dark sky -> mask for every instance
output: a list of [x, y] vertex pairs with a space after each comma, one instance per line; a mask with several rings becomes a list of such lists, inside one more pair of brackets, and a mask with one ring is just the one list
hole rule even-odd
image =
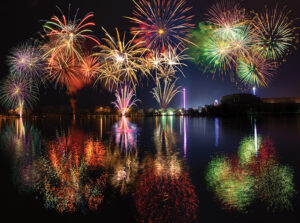
[[[94, 30], [97, 37], [101, 40], [103, 33], [100, 26], [105, 27], [111, 34], [116, 26], [121, 31], [126, 31], [129, 35], [128, 30], [131, 25], [124, 16], [131, 16], [134, 5], [131, 0], [76, 0], [72, 1], [62, 0], [19, 0], [17, 1], [5, 1], [1, 3], [1, 10], [0, 14], [1, 18], [1, 58], [0, 62], [1, 74], [1, 78], [8, 74], [8, 68], [6, 64], [6, 57], [10, 49], [32, 37], [37, 37], [43, 23], [41, 20], [47, 20], [53, 15], [59, 13], [55, 6], [58, 5], [66, 14], [69, 2], [72, 4], [71, 11], [71, 15], [75, 13], [76, 9], [80, 8], [79, 16], [81, 17], [92, 10], [95, 14], [95, 21], [97, 25]], [[187, 62], [188, 67], [184, 69], [185, 77], [176, 82], [187, 89], [187, 107], [196, 107], [200, 105], [213, 103], [214, 99], [218, 99], [224, 95], [233, 93], [242, 92], [239, 88], [226, 77], [222, 79], [217, 76], [213, 79], [210, 74], [203, 74], [196, 66], [191, 63]], [[287, 62], [281, 65], [269, 87], [264, 89], [258, 89], [258, 95], [262, 97], [279, 97], [300, 96], [300, 74], [299, 70], [300, 66], [300, 51], [296, 50], [287, 58]], [[78, 93], [78, 103], [87, 104], [99, 104], [108, 105], [113, 98], [113, 95], [101, 89], [84, 89]], [[138, 89], [137, 95], [143, 102], [139, 107], [158, 107], [155, 101], [149, 92], [153, 86], [153, 81], [149, 80], [143, 83], [143, 87]], [[47, 91], [42, 90], [40, 104], [44, 105], [48, 103], [66, 103], [67, 99], [63, 91], [58, 91], [48, 88]], [[194, 7], [192, 12], [195, 16], [194, 23], [201, 21], [205, 12], [215, 1], [201, 0], [187, 0], [188, 3]], [[241, 1], [243, 6], [248, 10], [258, 10], [263, 8], [265, 4], [274, 5], [276, 1], [264, 0]], [[293, 10], [291, 16], [294, 18], [300, 18], [300, 0], [280, 0], [281, 5], [287, 5], [289, 9]], [[181, 95], [177, 95], [169, 106], [176, 107], [181, 105]], [[299, 20], [294, 23], [299, 27]], [[243, 91], [247, 92], [245, 88]]]

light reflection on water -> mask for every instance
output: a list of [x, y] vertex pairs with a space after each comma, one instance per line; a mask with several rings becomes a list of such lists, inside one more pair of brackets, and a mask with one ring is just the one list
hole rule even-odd
[[124, 116], [117, 122], [119, 123], [115, 123], [113, 128], [113, 132], [115, 136], [115, 143], [118, 145], [120, 145], [120, 149], [122, 152], [125, 148], [125, 150], [127, 154], [128, 150], [132, 151], [132, 150], [136, 149], [137, 137], [137, 130], [138, 132], [136, 125], [129, 122], [129, 120]]
[[74, 212], [83, 205], [87, 205], [88, 208], [92, 210], [97, 210], [103, 199], [103, 189], [106, 183], [106, 174], [102, 170], [105, 166], [105, 148], [103, 144], [97, 140], [94, 140], [82, 131], [71, 125], [68, 132], [63, 132], [54, 140], [47, 142], [47, 152], [41, 158], [36, 160], [35, 177], [35, 188], [43, 195], [45, 202], [45, 206], [48, 208], [54, 208], [59, 212]]
[[[145, 222], [195, 222], [203, 210], [199, 210], [200, 203], [205, 201], [198, 194], [200, 182], [204, 182], [208, 188], [207, 193], [211, 193], [211, 201], [215, 200], [222, 210], [247, 213], [253, 205], [263, 206], [267, 212], [275, 212], [281, 210], [293, 210], [292, 200], [296, 193], [293, 168], [279, 161], [279, 156], [271, 138], [258, 134], [259, 130], [254, 119], [250, 136], [242, 137], [234, 154], [229, 155], [220, 151], [205, 164], [205, 177], [201, 180], [190, 174], [189, 160], [195, 151], [190, 149], [194, 146], [188, 141], [196, 125], [184, 117], [177, 118], [168, 116], [156, 117], [150, 120], [151, 128], [143, 122], [123, 117], [115, 119], [102, 117], [89, 117], [88, 121], [84, 119], [74, 119], [67, 125], [62, 124], [62, 118], [50, 136], [45, 137], [41, 127], [33, 121], [18, 119], [1, 119], [0, 139], [1, 146], [11, 159], [13, 181], [20, 190], [39, 195], [39, 198], [47, 209], [55, 210], [59, 213], [87, 212], [98, 212], [101, 206], [105, 204], [107, 193], [114, 193], [117, 199], [123, 196], [135, 207], [136, 216], [134, 220]], [[221, 142], [220, 133], [222, 129], [221, 120], [216, 118], [211, 122], [205, 119], [199, 121], [198, 131], [199, 137], [212, 135], [212, 145], [216, 148], [220, 147]], [[153, 146], [149, 151], [145, 151], [146, 146]], [[144, 134], [146, 139], [140, 140]], [[89, 125], [83, 129], [82, 125]]]
[[215, 118], [215, 147], [218, 147], [219, 145], [219, 118]]
[[[250, 136], [242, 139], [238, 151], [238, 156], [219, 155], [212, 159], [208, 165], [206, 175], [206, 179], [208, 187], [214, 194], [222, 208], [229, 210], [235, 210], [243, 212], [247, 212], [249, 206], [253, 203], [260, 203], [269, 211], [274, 212], [279, 210], [292, 209], [292, 205], [291, 200], [296, 193], [293, 178], [293, 171], [291, 167], [278, 162], [276, 150], [270, 139], [266, 138], [263, 139], [255, 134], [255, 137]], [[258, 152], [256, 148], [260, 148]]]
[[34, 161], [41, 155], [41, 151], [42, 139], [41, 132], [34, 127], [25, 123], [22, 119], [13, 119], [5, 120], [5, 124], [6, 125], [2, 126], [0, 137], [0, 148], [5, 150], [10, 156], [12, 163], [13, 174], [12, 176], [14, 181], [18, 186], [21, 191], [25, 191], [32, 190], [33, 186], [34, 171]]

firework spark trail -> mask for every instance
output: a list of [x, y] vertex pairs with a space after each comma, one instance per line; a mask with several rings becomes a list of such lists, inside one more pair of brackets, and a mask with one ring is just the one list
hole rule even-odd
[[180, 92], [181, 85], [177, 87], [175, 86], [177, 79], [171, 84], [171, 82], [166, 79], [164, 81], [164, 85], [163, 90], [161, 87], [160, 80], [157, 80], [156, 83], [156, 87], [152, 89], [153, 90], [149, 93], [152, 93], [154, 98], [155, 98], [158, 103], [163, 110], [166, 109], [167, 106], [176, 94]]
[[136, 8], [133, 12], [133, 17], [126, 17], [137, 26], [131, 28], [131, 33], [138, 36], [137, 42], [141, 41], [145, 42], [147, 48], [152, 49], [156, 49], [162, 52], [170, 46], [175, 47], [180, 44], [183, 46], [179, 50], [183, 49], [184, 44], [190, 42], [187, 37], [190, 30], [194, 26], [191, 22], [193, 16], [189, 14], [191, 9], [191, 7], [186, 6], [186, 0], [175, 0], [171, 1], [163, 0], [141, 0], [137, 1], [133, 0]]
[[183, 61], [189, 59], [189, 57], [184, 53], [185, 49], [178, 53], [177, 50], [179, 46], [175, 48], [169, 47], [168, 49], [163, 52], [160, 52], [156, 50], [151, 50], [146, 56], [146, 62], [145, 66], [151, 71], [155, 71], [155, 80], [161, 78], [166, 79], [170, 81], [174, 78], [175, 80], [176, 76], [176, 72], [180, 72], [185, 78], [184, 72], [183, 74], [182, 68], [187, 66], [186, 64], [181, 61]]
[[172, 79], [176, 78], [176, 71], [170, 67], [166, 66], [161, 66], [161, 68], [160, 66], [156, 72], [156, 79], [162, 79], [168, 81], [172, 81]]
[[[161, 66], [158, 67], [158, 77], [160, 76], [164, 77], [164, 75], [169, 73], [170, 75], [175, 77], [175, 74], [178, 70], [185, 78], [185, 76], [182, 70], [182, 67], [187, 66], [186, 64], [181, 61], [183, 61], [189, 59], [186, 54], [184, 54], [185, 49], [178, 53], [177, 53], [179, 46], [175, 47], [177, 48], [173, 48], [169, 47], [168, 50], [161, 54], [162, 56], [162, 61]], [[167, 77], [168, 79], [168, 74]]]
[[137, 104], [135, 103], [141, 100], [136, 99], [135, 96], [133, 89], [126, 85], [122, 86], [119, 92], [117, 89], [115, 93], [116, 99], [112, 104], [121, 112], [122, 116], [125, 116], [126, 112], [133, 106]]
[[109, 91], [111, 91], [118, 88], [118, 86], [121, 82], [119, 75], [119, 70], [115, 66], [111, 66], [108, 62], [104, 62], [99, 68], [98, 72], [98, 76], [95, 81], [94, 86], [98, 83], [102, 83]]

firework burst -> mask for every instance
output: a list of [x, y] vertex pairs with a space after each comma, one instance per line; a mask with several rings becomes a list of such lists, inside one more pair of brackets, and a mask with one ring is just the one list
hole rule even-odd
[[[125, 33], [122, 39], [117, 28], [116, 30], [117, 38], [115, 39], [104, 29], [106, 36], [104, 39], [105, 44], [99, 46], [101, 52], [93, 54], [98, 57], [105, 62], [100, 67], [100, 71], [104, 71], [99, 73], [98, 79], [102, 79], [109, 78], [111, 74], [115, 77], [114, 80], [120, 80], [120, 84], [126, 83], [130, 83], [134, 86], [136, 86], [140, 79], [138, 72], [140, 72], [143, 76], [147, 76], [149, 72], [147, 68], [143, 65], [146, 64], [145, 59], [143, 56], [148, 50], [142, 47], [143, 42], [134, 43], [135, 36], [125, 44]], [[107, 71], [114, 72], [107, 76]], [[105, 82], [110, 84], [110, 81]], [[107, 67], [111, 65], [111, 68]], [[111, 86], [108, 87], [111, 88]]]
[[169, 47], [169, 48], [166, 52], [162, 53], [163, 63], [161, 63], [163, 70], [172, 70], [175, 74], [178, 70], [183, 76], [185, 76], [182, 70], [182, 67], [187, 66], [186, 64], [181, 61], [189, 59], [185, 53], [184, 52], [185, 50], [180, 51], [182, 52], [177, 53], [177, 49], [180, 47], [173, 48]]
[[255, 44], [257, 51], [267, 59], [276, 60], [283, 57], [290, 49], [293, 45], [296, 40], [297, 42], [297, 37], [295, 33], [296, 28], [293, 25], [293, 21], [288, 18], [290, 11], [284, 6], [281, 11], [277, 4], [274, 8], [268, 8], [266, 7], [264, 11], [260, 13], [256, 13], [253, 20], [253, 24], [257, 38]]
[[180, 86], [177, 87], [175, 86], [177, 79], [171, 84], [171, 82], [166, 79], [164, 79], [164, 86], [162, 91], [160, 80], [157, 80], [156, 82], [156, 86], [150, 93], [154, 94], [153, 95], [153, 96], [159, 104], [161, 108], [162, 109], [164, 110], [176, 94], [180, 92]]
[[184, 50], [178, 53], [177, 52], [178, 47], [174, 48], [168, 47], [170, 48], [162, 53], [155, 50], [151, 51], [147, 56], [146, 58], [146, 62], [145, 67], [146, 65], [149, 69], [154, 70], [156, 75], [156, 79], [164, 78], [165, 79], [171, 80], [176, 77], [176, 72], [180, 72], [183, 76], [185, 76], [182, 70], [183, 67], [187, 65], [181, 61], [188, 59], [188, 58], [186, 54], [184, 54]]
[[233, 68], [235, 62], [235, 58], [233, 54], [233, 50], [230, 39], [220, 38], [215, 38], [215, 36], [212, 36], [207, 42], [204, 49], [205, 49], [205, 55], [209, 65], [210, 66], [222, 73], [223, 72], [225, 72]]
[[48, 43], [45, 46], [45, 56], [53, 58], [58, 54], [62, 53], [80, 59], [82, 58], [81, 51], [83, 46], [83, 42], [87, 39], [91, 40], [95, 44], [100, 45], [99, 41], [92, 35], [91, 36], [92, 30], [88, 28], [96, 25], [94, 22], [88, 22], [94, 15], [93, 13], [89, 13], [82, 19], [77, 19], [78, 9], [75, 16], [73, 19], [66, 18], [66, 17], [59, 8], [61, 15], [61, 19], [57, 16], [53, 16], [50, 20], [45, 23], [43, 27], [46, 35], [49, 39]]
[[79, 66], [77, 60], [69, 56], [67, 56], [63, 54], [60, 54], [56, 56], [56, 57], [48, 59], [48, 64], [47, 68], [48, 72], [47, 77], [50, 81], [54, 82], [56, 87], [58, 84], [66, 86], [67, 88], [71, 87], [74, 80], [80, 78], [78, 70], [81, 67]]
[[28, 107], [32, 107], [38, 99], [38, 88], [36, 84], [30, 80], [28, 79], [22, 78], [19, 76], [13, 75], [9, 75], [2, 85], [1, 88], [1, 96], [0, 98], [4, 106], [5, 106], [9, 109], [17, 109], [19, 112], [20, 116], [22, 116], [22, 112], [24, 108]]
[[[191, 41], [196, 44], [189, 49], [189, 53], [195, 63], [200, 64], [204, 68], [204, 72], [208, 71], [214, 74], [218, 73], [223, 74], [230, 74], [231, 80], [236, 81], [235, 73], [242, 84], [249, 86], [258, 86], [267, 87], [274, 74], [278, 64], [278, 60], [288, 53], [297, 41], [297, 35], [293, 26], [293, 21], [288, 18], [290, 13], [285, 6], [280, 10], [277, 4], [274, 8], [267, 8], [261, 13], [247, 13], [237, 2], [228, 0], [230, 1], [222, 1], [216, 4], [208, 10], [206, 22], [199, 23], [199, 27], [191, 31]], [[251, 19], [250, 15], [254, 15]]]
[[146, 62], [145, 66], [150, 70], [156, 70], [160, 68], [163, 63], [164, 65], [164, 61], [163, 57], [160, 52], [156, 51], [157, 50], [152, 50], [151, 52], [146, 55], [146, 59], [145, 63]]
[[230, 38], [230, 42], [233, 56], [236, 58], [240, 56], [244, 56], [245, 57], [250, 55], [255, 43], [256, 39], [256, 35], [254, 35], [254, 32], [252, 28], [253, 27], [248, 24], [242, 26], [237, 29], [236, 30], [235, 34]]
[[10, 68], [10, 72], [27, 78], [32, 78], [36, 80], [41, 79], [41, 77], [44, 72], [45, 64], [42, 58], [43, 53], [42, 52], [37, 44], [35, 44], [25, 43], [13, 49], [12, 51], [8, 57], [8, 64]]
[[194, 62], [200, 64], [204, 67], [206, 72], [208, 70], [213, 73], [219, 72], [221, 74], [227, 73], [234, 70], [236, 66], [237, 58], [242, 56], [247, 57], [250, 53], [253, 47], [254, 40], [255, 38], [252, 30], [250, 26], [245, 24], [237, 28], [235, 28], [234, 32], [229, 35], [220, 35], [220, 33], [216, 32], [215, 26], [211, 24], [200, 23], [198, 28], [192, 32], [192, 40], [197, 46], [192, 46], [189, 52], [193, 58]]
[[79, 70], [79, 71], [83, 76], [84, 77], [88, 79], [95, 77], [98, 73], [99, 72], [100, 64], [97, 57], [89, 55], [82, 57], [82, 59], [81, 64]]
[[137, 42], [144, 41], [148, 49], [156, 49], [162, 52], [170, 46], [175, 47], [180, 43], [183, 45], [180, 49], [189, 41], [186, 37], [193, 25], [191, 22], [193, 16], [189, 14], [191, 7], [186, 7], [186, 0], [175, 0], [171, 1], [163, 0], [141, 0], [137, 1], [133, 0], [136, 8], [133, 12], [134, 17], [129, 17], [127, 18], [137, 26], [131, 28], [132, 34], [137, 35]]
[[122, 116], [125, 116], [126, 112], [133, 106], [137, 104], [135, 103], [141, 100], [136, 99], [135, 96], [133, 89], [126, 85], [122, 86], [119, 92], [118, 89], [115, 94], [117, 100], [111, 103], [121, 112]]
[[90, 27], [96, 26], [94, 22], [90, 22], [94, 15], [93, 13], [89, 13], [81, 19], [77, 19], [78, 9], [73, 19], [65, 16], [59, 8], [62, 17], [54, 16], [43, 25], [46, 36], [46, 43], [41, 47], [44, 52], [44, 56], [47, 61], [47, 74], [45, 78], [55, 83], [55, 86], [59, 85], [67, 87], [68, 94], [72, 94], [90, 82], [92, 78], [96, 75], [100, 65], [97, 58], [88, 54], [89, 51], [87, 50], [88, 44], [99, 45], [99, 41], [93, 36]]
[[237, 62], [237, 75], [241, 82], [246, 85], [249, 86], [256, 86], [267, 87], [269, 82], [274, 75], [276, 67], [275, 63], [267, 60], [258, 55], [254, 55], [247, 57], [239, 58]]
[[193, 30], [191, 33], [192, 38], [191, 39], [195, 44], [195, 46], [190, 46], [189, 53], [194, 62], [201, 65], [205, 71], [209, 70], [212, 74], [217, 72], [223, 73], [233, 67], [235, 62], [234, 50], [231, 44], [231, 38], [225, 38], [216, 34], [215, 31], [214, 26], [202, 22], [198, 24], [198, 28]]
[[218, 3], [217, 3], [211, 7], [208, 11], [206, 15], [207, 19], [207, 22], [216, 26], [215, 32], [224, 37], [230, 37], [234, 36], [237, 31], [238, 33], [238, 29], [242, 26], [247, 22], [245, 9], [242, 8], [239, 3], [230, 0], [226, 1], [224, 0]]
[[174, 48], [170, 47], [169, 47], [167, 51], [163, 53], [162, 54], [163, 60], [165, 64], [171, 67], [177, 68], [177, 69], [182, 66], [186, 66], [185, 64], [180, 61], [187, 59], [188, 59], [187, 56], [183, 51], [179, 53], [177, 53], [177, 50], [179, 47]]

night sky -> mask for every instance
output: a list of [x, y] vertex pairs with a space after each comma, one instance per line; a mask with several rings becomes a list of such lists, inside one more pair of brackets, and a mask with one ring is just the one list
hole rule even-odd
[[[8, 67], [6, 64], [6, 58], [11, 48], [33, 37], [39, 37], [38, 32], [42, 30], [43, 20], [47, 20], [54, 14], [60, 15], [55, 5], [57, 5], [67, 14], [69, 2], [72, 4], [71, 9], [71, 15], [75, 14], [77, 8], [80, 8], [79, 17], [83, 17], [87, 13], [91, 11], [95, 12], [95, 21], [97, 26], [94, 29], [95, 35], [100, 39], [105, 35], [101, 29], [102, 25], [109, 33], [114, 34], [114, 28], [117, 27], [121, 32], [126, 31], [129, 37], [129, 28], [132, 24], [123, 16], [131, 16], [134, 5], [131, 0], [78, 0], [74, 1], [58, 0], [21, 0], [17, 1], [5, 1], [1, 3], [1, 58], [0, 62], [1, 74], [1, 79], [5, 77], [8, 73]], [[183, 70], [186, 76], [181, 78], [177, 83], [187, 89], [187, 107], [197, 107], [200, 105], [211, 104], [215, 100], [227, 94], [250, 91], [246, 89], [242, 90], [229, 80], [229, 76], [221, 78], [217, 75], [213, 79], [211, 74], [204, 74], [195, 65], [190, 62], [185, 63], [189, 66]], [[299, 70], [300, 66], [300, 51], [296, 50], [287, 58], [287, 62], [281, 65], [277, 72], [277, 74], [267, 88], [258, 90], [257, 94], [261, 97], [285, 97], [300, 96], [300, 74]], [[77, 97], [79, 106], [109, 105], [111, 100], [113, 100], [113, 94], [103, 90], [90, 87], [90, 88], [79, 91]], [[63, 90], [53, 90], [53, 86], [48, 86], [47, 89], [41, 89], [41, 95], [39, 105], [44, 105], [62, 103], [60, 104], [68, 103], [68, 99]], [[144, 102], [138, 106], [144, 108], [154, 107], [159, 108], [152, 96], [149, 92], [155, 83], [150, 79], [144, 81], [142, 85], [137, 92], [137, 97]], [[196, 24], [203, 20], [204, 12], [216, 1], [198, 0], [187, 0], [188, 4], [193, 5], [194, 23]], [[274, 5], [276, 1], [264, 0], [248, 0], [241, 3], [249, 11], [262, 9], [265, 4]], [[290, 14], [292, 18], [300, 18], [300, 0], [287, 0], [282, 4], [287, 6], [294, 11]], [[181, 104], [181, 95], [177, 95], [169, 106], [178, 108]], [[300, 20], [296, 20], [295, 24], [300, 28]]]

